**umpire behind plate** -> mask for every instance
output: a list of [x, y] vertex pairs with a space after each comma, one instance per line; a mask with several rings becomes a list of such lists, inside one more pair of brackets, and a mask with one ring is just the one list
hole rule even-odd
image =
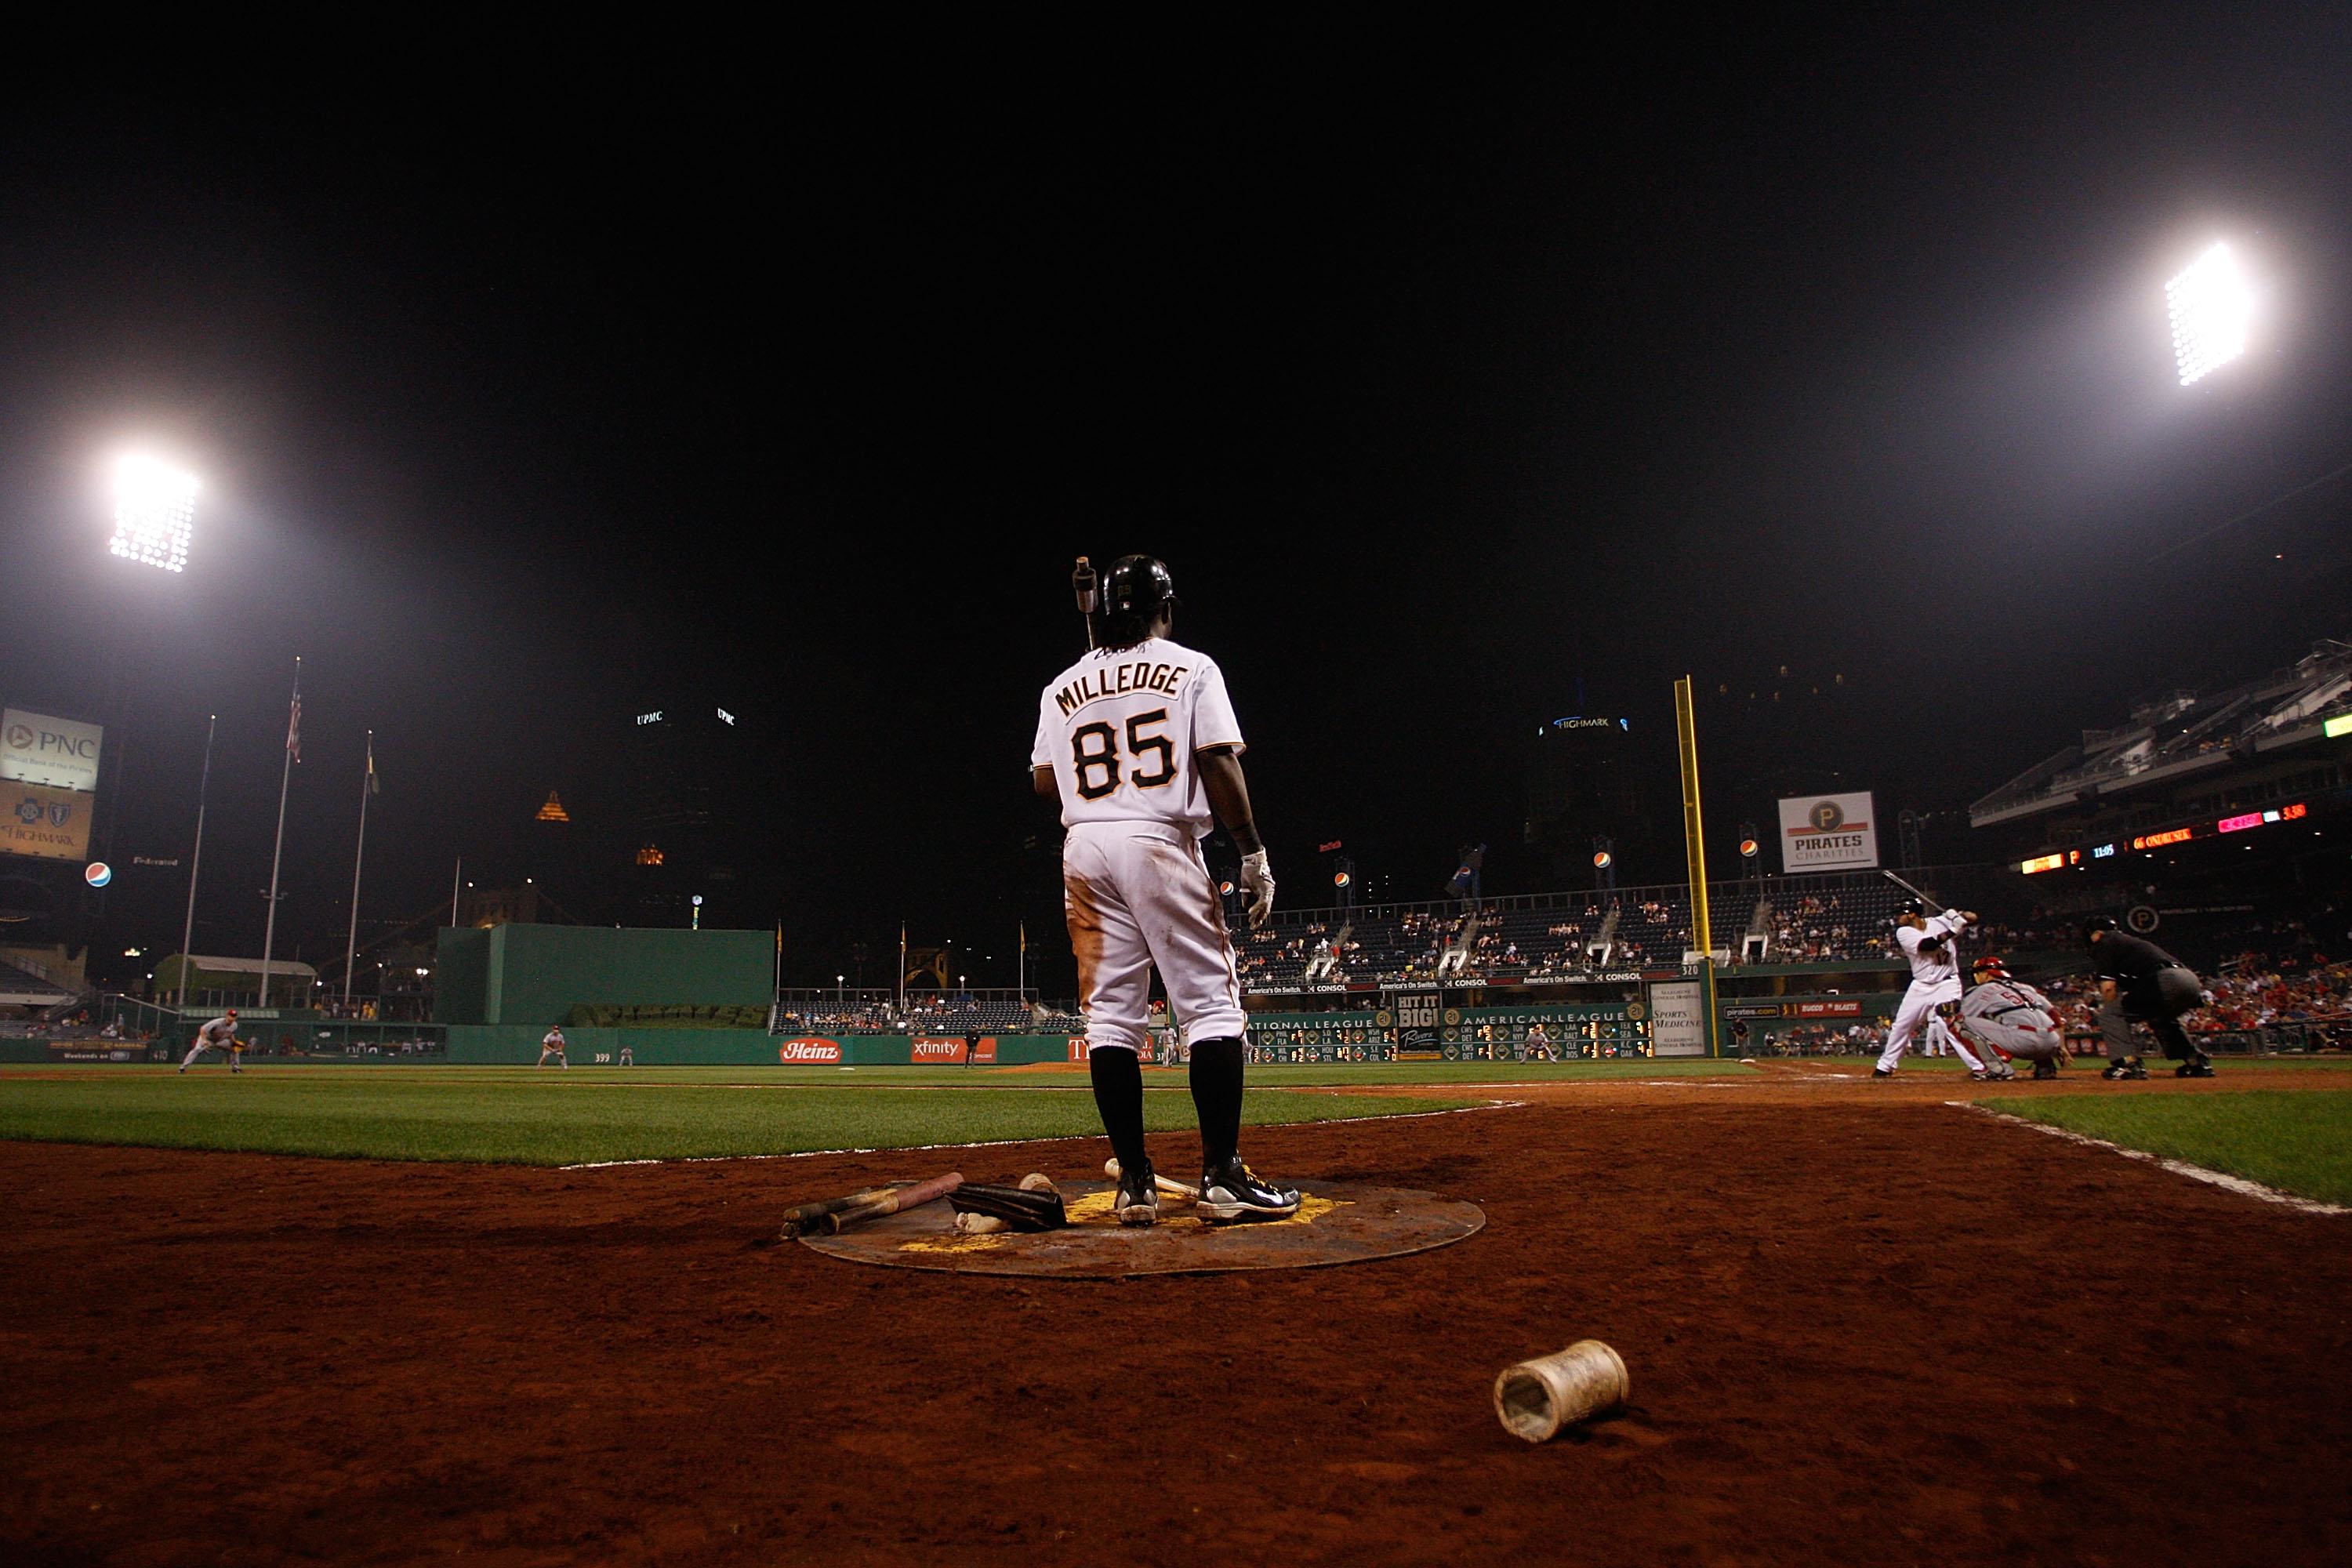
[[2086, 922], [2084, 934], [2092, 952], [2095, 977], [2103, 1003], [2098, 1018], [2109, 1061], [2104, 1079], [2146, 1079], [2146, 1070], [2136, 1050], [2131, 1025], [2144, 1022], [2165, 1048], [2166, 1057], [2179, 1063], [2175, 1075], [2181, 1078], [2214, 1077], [2210, 1056], [2190, 1042], [2179, 1019], [2203, 1003], [2202, 987], [2197, 975], [2160, 947], [2118, 930], [2116, 921], [2102, 916]]

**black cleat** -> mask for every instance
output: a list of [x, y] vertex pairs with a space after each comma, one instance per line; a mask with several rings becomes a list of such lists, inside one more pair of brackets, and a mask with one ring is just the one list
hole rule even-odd
[[2129, 1079], [2145, 1079], [2147, 1076], [2145, 1067], [2137, 1057], [2129, 1057], [2110, 1063], [2102, 1074], [2103, 1079], [2114, 1080]]
[[2200, 1050], [2191, 1058], [2176, 1068], [2176, 1077], [2183, 1079], [2211, 1078], [2215, 1076], [2209, 1055]]
[[1122, 1168], [1114, 1202], [1114, 1214], [1121, 1226], [1148, 1227], [1156, 1224], [1158, 1198], [1154, 1169], [1147, 1159], [1139, 1170]]
[[1258, 1179], [1236, 1155], [1223, 1165], [1204, 1172], [1195, 1210], [1204, 1220], [1283, 1219], [1297, 1212], [1301, 1196], [1297, 1190], [1275, 1186]]
[[2058, 1079], [2059, 1071], [2056, 1061], [2047, 1058], [2036, 1060], [2033, 1067], [2032, 1076], [2034, 1080], [2047, 1080]]
[[1891, 1079], [1895, 1075], [1894, 1070], [1883, 1068], [1874, 1068], [1871, 1075], [1874, 1079]]

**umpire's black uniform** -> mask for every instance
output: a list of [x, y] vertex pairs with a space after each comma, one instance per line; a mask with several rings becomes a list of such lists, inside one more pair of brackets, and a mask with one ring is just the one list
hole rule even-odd
[[2111, 1062], [2131, 1055], [2129, 1023], [2144, 1022], [2162, 1045], [2167, 1058], [2197, 1067], [2210, 1059], [2191, 1043], [2178, 1018], [2202, 1004], [2202, 987], [2197, 976], [2166, 951], [2147, 941], [2116, 930], [2095, 930], [2090, 936], [2096, 979], [2116, 984], [2120, 1006], [2102, 1009], [2101, 1024]]

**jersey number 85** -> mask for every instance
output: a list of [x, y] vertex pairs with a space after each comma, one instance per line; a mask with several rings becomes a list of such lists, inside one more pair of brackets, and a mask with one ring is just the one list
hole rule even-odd
[[[1118, 732], [1109, 722], [1095, 721], [1077, 728], [1071, 738], [1078, 795], [1087, 800], [1098, 799], [1114, 792], [1120, 784], [1122, 769]], [[1139, 763], [1148, 753], [1157, 752], [1159, 765], [1155, 772], [1135, 771], [1128, 776], [1136, 787], [1147, 789], [1167, 785], [1176, 774], [1173, 742], [1165, 735], [1144, 735], [1144, 728], [1167, 722], [1168, 713], [1164, 708], [1135, 715], [1126, 721], [1126, 749], [1129, 757]]]

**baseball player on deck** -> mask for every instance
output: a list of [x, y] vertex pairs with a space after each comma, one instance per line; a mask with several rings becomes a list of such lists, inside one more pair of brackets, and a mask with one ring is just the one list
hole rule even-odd
[[1239, 756], [1244, 743], [1216, 663], [1169, 639], [1176, 603], [1169, 570], [1155, 558], [1126, 555], [1102, 577], [1100, 610], [1089, 616], [1093, 649], [1044, 689], [1032, 760], [1033, 788], [1062, 807], [1066, 916], [1076, 959], [1094, 1098], [1121, 1169], [1114, 1209], [1122, 1226], [1151, 1226], [1157, 1217], [1155, 1174], [1145, 1149], [1139, 1050], [1146, 1042], [1150, 974], [1155, 964], [1190, 1058], [1190, 1084], [1201, 1128], [1204, 1168], [1196, 1212], [1209, 1221], [1279, 1218], [1297, 1212], [1300, 1194], [1258, 1179], [1238, 1157], [1245, 1019], [1234, 953], [1199, 843], [1221, 822], [1243, 854], [1242, 881], [1254, 927], [1270, 913], [1276, 888], [1252, 813]]
[[218, 1049], [227, 1058], [233, 1074], [242, 1070], [238, 1054], [242, 1047], [236, 1038], [237, 1012], [232, 1007], [225, 1015], [204, 1025], [198, 1030], [192, 1047], [177, 1070], [182, 1074], [207, 1050]]
[[1910, 902], [1898, 911], [1895, 940], [1912, 967], [1913, 978], [1900, 1005], [1873, 1075], [1874, 1079], [1892, 1079], [1906, 1049], [1927, 1029], [1930, 1038], [1941, 1040], [1964, 1061], [1972, 1078], [1980, 1080], [1994, 1076], [1960, 1038], [1946, 1026], [1941, 1012], [1958, 1008], [1962, 996], [1957, 957], [1958, 934], [1975, 919], [1973, 913], [1955, 910], [1927, 917], [1918, 902]]

